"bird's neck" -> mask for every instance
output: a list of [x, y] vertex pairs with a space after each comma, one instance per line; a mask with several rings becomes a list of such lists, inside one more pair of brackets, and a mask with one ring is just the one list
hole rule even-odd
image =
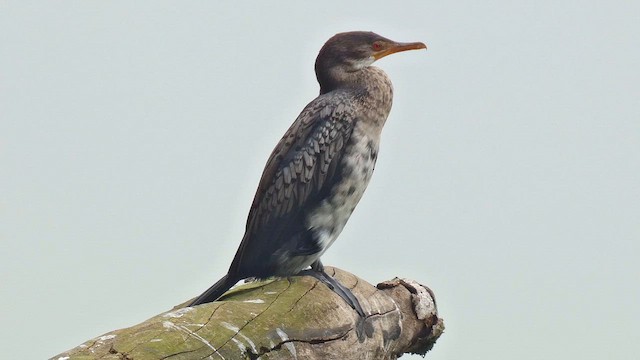
[[357, 102], [359, 111], [358, 118], [361, 120], [366, 120], [367, 126], [378, 129], [374, 131], [381, 131], [384, 124], [391, 109], [393, 97], [393, 87], [391, 81], [384, 71], [376, 67], [370, 66], [355, 72], [343, 73], [341, 77], [333, 77], [333, 86], [325, 87], [326, 84], [321, 83], [321, 95], [335, 91], [340, 92], [347, 92], [351, 94], [355, 102]]
[[363, 117], [368, 119], [369, 125], [375, 128], [380, 132], [391, 110], [393, 98], [393, 87], [390, 79], [382, 69], [371, 66], [363, 70], [359, 79], [361, 86], [360, 90], [364, 90], [359, 97], [362, 109], [365, 113]]
[[320, 95], [339, 89], [350, 89], [367, 91], [382, 86], [385, 92], [392, 92], [392, 87], [391, 82], [386, 74], [380, 68], [369, 66], [353, 71], [348, 71], [343, 67], [336, 66], [317, 73], [317, 78], [320, 85]]

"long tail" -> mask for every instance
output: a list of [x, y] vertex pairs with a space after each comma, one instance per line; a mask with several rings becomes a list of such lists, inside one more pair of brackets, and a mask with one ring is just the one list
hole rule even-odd
[[229, 273], [219, 280], [202, 294], [193, 301], [189, 306], [193, 306], [206, 303], [212, 302], [216, 300], [220, 297], [235, 284], [238, 280], [233, 277], [229, 277]]

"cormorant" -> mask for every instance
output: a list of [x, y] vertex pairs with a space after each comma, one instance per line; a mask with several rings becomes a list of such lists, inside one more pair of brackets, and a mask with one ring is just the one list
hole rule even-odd
[[251, 277], [262, 279], [274, 276], [284, 277], [302, 273], [316, 276], [329, 286], [362, 316], [363, 312], [358, 301], [349, 290], [325, 273], [320, 258], [337, 238], [363, 194], [373, 172], [377, 156], [381, 132], [392, 105], [392, 82], [382, 70], [371, 65], [382, 57], [398, 52], [426, 48], [422, 42], [398, 43], [371, 32], [356, 31], [336, 34], [326, 42], [317, 56], [315, 70], [320, 87], [320, 95], [306, 106], [278, 143], [268, 159], [249, 213], [244, 236], [227, 274], [192, 302], [190, 306], [215, 301], [240, 280]]

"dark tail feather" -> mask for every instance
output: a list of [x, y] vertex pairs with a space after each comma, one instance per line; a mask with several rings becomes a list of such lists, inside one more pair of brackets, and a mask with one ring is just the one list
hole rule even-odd
[[238, 280], [234, 278], [230, 278], [228, 274], [219, 280], [191, 303], [190, 302], [189, 306], [194, 306], [215, 301], [234, 285], [236, 284]]

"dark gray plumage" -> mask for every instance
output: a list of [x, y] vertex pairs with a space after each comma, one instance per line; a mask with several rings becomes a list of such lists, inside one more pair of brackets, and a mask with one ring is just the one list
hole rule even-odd
[[[342, 287], [324, 275], [320, 257], [337, 238], [364, 192], [374, 169], [382, 128], [391, 109], [393, 92], [391, 82], [383, 71], [370, 65], [377, 59], [399, 51], [427, 48], [423, 43], [398, 43], [370, 32], [351, 32], [334, 35], [321, 49], [315, 64], [317, 78], [321, 88], [320, 95], [307, 105], [276, 146], [268, 159], [249, 213], [245, 234], [227, 274], [193, 302], [191, 306], [216, 300], [239, 280], [249, 277], [266, 278], [272, 276], [287, 276], [296, 274], [309, 266], [326, 277], [332, 287]], [[347, 294], [348, 302], [358, 301]]]

